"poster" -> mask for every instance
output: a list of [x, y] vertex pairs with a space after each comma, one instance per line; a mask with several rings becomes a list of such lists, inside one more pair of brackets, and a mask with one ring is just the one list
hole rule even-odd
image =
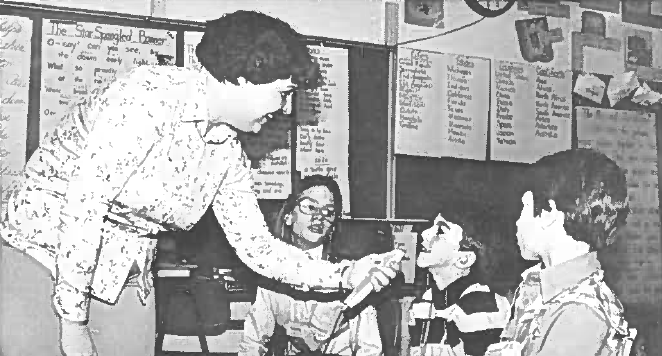
[[410, 49], [401, 49], [398, 54], [398, 74], [396, 107], [395, 152], [401, 154], [435, 157], [451, 157], [478, 160], [486, 160], [487, 145], [488, 115], [490, 64], [488, 59], [451, 54], [442, 54]]
[[185, 32], [184, 37], [184, 57], [184, 67], [189, 68], [200, 68], [200, 65], [197, 59], [196, 50], [197, 46], [201, 40], [204, 33], [202, 32]]
[[495, 61], [492, 89], [491, 160], [524, 163], [533, 163], [544, 156], [571, 148], [572, 90], [572, 73], [568, 71], [558, 71], [551, 68], [542, 68], [530, 64], [502, 61]]
[[100, 90], [118, 75], [124, 73], [137, 66], [158, 64], [157, 54], [175, 56], [175, 34], [170, 31], [138, 28], [71, 21], [44, 19], [43, 25], [41, 102], [40, 111], [40, 137], [53, 130], [67, 110], [70, 105]]
[[0, 16], [0, 162], [2, 201], [2, 212], [5, 208], [8, 187], [21, 176], [26, 160], [26, 147], [27, 119], [29, 100], [29, 89], [32, 29], [32, 21], [28, 18], [12, 16]]
[[[660, 228], [657, 165], [657, 152], [655, 122], [655, 115], [651, 113], [583, 107], [576, 107], [578, 126], [578, 140], [580, 148], [593, 148], [605, 154], [616, 162], [621, 168], [626, 170], [626, 177], [628, 185], [628, 195], [631, 212], [627, 219], [627, 225], [619, 231], [618, 238], [624, 240], [628, 250], [623, 256], [626, 268], [620, 281], [624, 301], [632, 303], [650, 302], [658, 304], [662, 300], [659, 293], [653, 293], [661, 288], [662, 272], [662, 261], [659, 253], [660, 239]], [[646, 298], [657, 298], [657, 300], [646, 300]]]
[[313, 175], [332, 176], [337, 182], [343, 196], [343, 215], [350, 216], [350, 198], [348, 174], [349, 169], [348, 152], [349, 140], [349, 73], [348, 49], [313, 46], [309, 46], [310, 52], [320, 65], [326, 85], [320, 88], [302, 93], [306, 97], [298, 101], [297, 107], [298, 115], [309, 115], [302, 112], [317, 111], [320, 118], [317, 126], [302, 125], [298, 127], [296, 169], [301, 172], [302, 177]]

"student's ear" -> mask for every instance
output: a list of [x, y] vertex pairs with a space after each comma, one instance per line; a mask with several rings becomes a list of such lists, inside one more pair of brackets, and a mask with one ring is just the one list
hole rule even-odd
[[458, 251], [457, 254], [458, 254], [456, 259], [455, 266], [461, 269], [465, 269], [470, 267], [474, 264], [476, 260], [476, 256], [474, 252], [468, 251]]

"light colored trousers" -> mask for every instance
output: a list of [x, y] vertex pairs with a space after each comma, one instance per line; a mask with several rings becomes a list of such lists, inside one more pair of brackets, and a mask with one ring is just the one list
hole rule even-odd
[[[2, 356], [58, 356], [62, 354], [59, 348], [59, 325], [57, 317], [52, 306], [53, 281], [48, 270], [30, 257], [9, 247], [3, 246], [0, 255], [0, 346]], [[123, 291], [116, 305], [110, 305], [93, 299], [90, 306], [89, 325], [99, 356], [154, 356], [154, 351], [156, 316], [155, 318], [154, 290], [150, 294], [146, 307], [141, 304], [136, 293], [136, 287], [128, 287]]]

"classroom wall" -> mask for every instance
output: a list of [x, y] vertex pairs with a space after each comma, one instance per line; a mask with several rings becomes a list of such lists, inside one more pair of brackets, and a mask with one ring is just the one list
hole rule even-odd
[[[237, 10], [258, 10], [289, 22], [298, 31], [307, 35], [374, 43], [384, 43], [384, 0], [169, 0], [165, 0], [165, 16], [171, 19], [202, 21], [214, 19]], [[539, 17], [517, 9], [517, 5], [503, 16], [485, 20], [473, 26], [445, 36], [406, 45], [412, 48], [485, 57], [496, 59], [522, 61], [514, 25], [514, 20]], [[399, 29], [399, 42], [433, 35], [456, 28], [480, 19], [462, 0], [445, 0], [444, 19], [445, 29], [433, 29], [403, 24]], [[25, 2], [77, 8], [127, 13], [137, 15], [149, 15], [149, 0], [34, 0]], [[560, 27], [563, 31], [564, 41], [554, 44], [555, 59], [551, 62], [536, 64], [561, 69], [570, 69], [570, 45], [571, 31], [581, 31], [581, 9], [577, 2], [564, 2], [570, 6], [571, 19], [548, 17], [550, 29]], [[625, 45], [619, 53], [593, 49], [585, 49], [585, 71], [612, 75], [623, 71]], [[620, 14], [601, 13], [607, 18], [607, 37], [623, 39], [623, 27], [653, 31], [653, 43], [662, 41], [662, 32], [646, 27], [622, 23]], [[662, 67], [662, 46], [654, 49], [653, 60], [654, 67]], [[400, 4], [400, 23], [404, 17], [404, 0], [389, 0]]]

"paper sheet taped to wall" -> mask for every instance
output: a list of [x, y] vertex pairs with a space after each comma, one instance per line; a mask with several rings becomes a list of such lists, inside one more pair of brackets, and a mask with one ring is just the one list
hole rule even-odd
[[43, 40], [42, 47], [42, 72], [40, 118], [40, 137], [44, 137], [46, 133], [52, 131], [72, 104], [102, 89], [117, 76], [137, 66], [158, 64], [156, 54], [175, 56], [175, 33], [164, 30], [145, 29], [83, 22], [44, 19], [42, 31]]
[[443, 54], [404, 48], [398, 51], [398, 71], [395, 140], [395, 153], [411, 155], [435, 157], [452, 157], [479, 160], [486, 160], [489, 101], [490, 60], [453, 54]]
[[13, 16], [0, 16], [0, 166], [2, 190], [2, 211], [5, 211], [6, 197], [10, 190], [9, 186], [21, 176], [26, 160], [26, 145], [27, 117], [29, 101], [29, 90], [32, 28], [32, 21], [28, 18]]
[[316, 90], [308, 91], [300, 94], [297, 107], [297, 115], [311, 115], [311, 111], [315, 112], [320, 118], [317, 126], [302, 125], [298, 127], [298, 133], [296, 169], [301, 172], [302, 177], [313, 175], [331, 176], [337, 181], [343, 196], [343, 214], [350, 215], [349, 183], [348, 179], [349, 163], [348, 157], [349, 133], [349, 94], [348, 49], [309, 46], [310, 51], [314, 58], [319, 62], [326, 85]]
[[528, 64], [495, 60], [492, 88], [491, 153], [491, 160], [525, 163], [532, 163], [547, 155], [571, 148], [572, 90], [572, 72], [539, 67]]
[[[627, 219], [627, 225], [619, 231], [619, 239], [623, 239], [629, 251], [623, 255], [627, 268], [625, 275], [632, 273], [634, 278], [621, 278], [622, 290], [628, 291], [622, 294], [626, 302], [641, 303], [640, 297], [648, 298], [656, 293], [644, 293], [640, 286], [645, 284], [659, 288], [662, 280], [662, 261], [659, 253], [660, 239], [660, 228], [657, 165], [657, 150], [655, 130], [655, 115], [651, 113], [584, 107], [576, 107], [579, 148], [593, 148], [605, 154], [612, 159], [623, 169], [627, 170], [628, 195], [631, 212]], [[649, 253], [647, 251], [650, 246], [656, 248]], [[637, 246], [642, 250], [637, 254]], [[656, 303], [661, 300], [658, 294]]]

